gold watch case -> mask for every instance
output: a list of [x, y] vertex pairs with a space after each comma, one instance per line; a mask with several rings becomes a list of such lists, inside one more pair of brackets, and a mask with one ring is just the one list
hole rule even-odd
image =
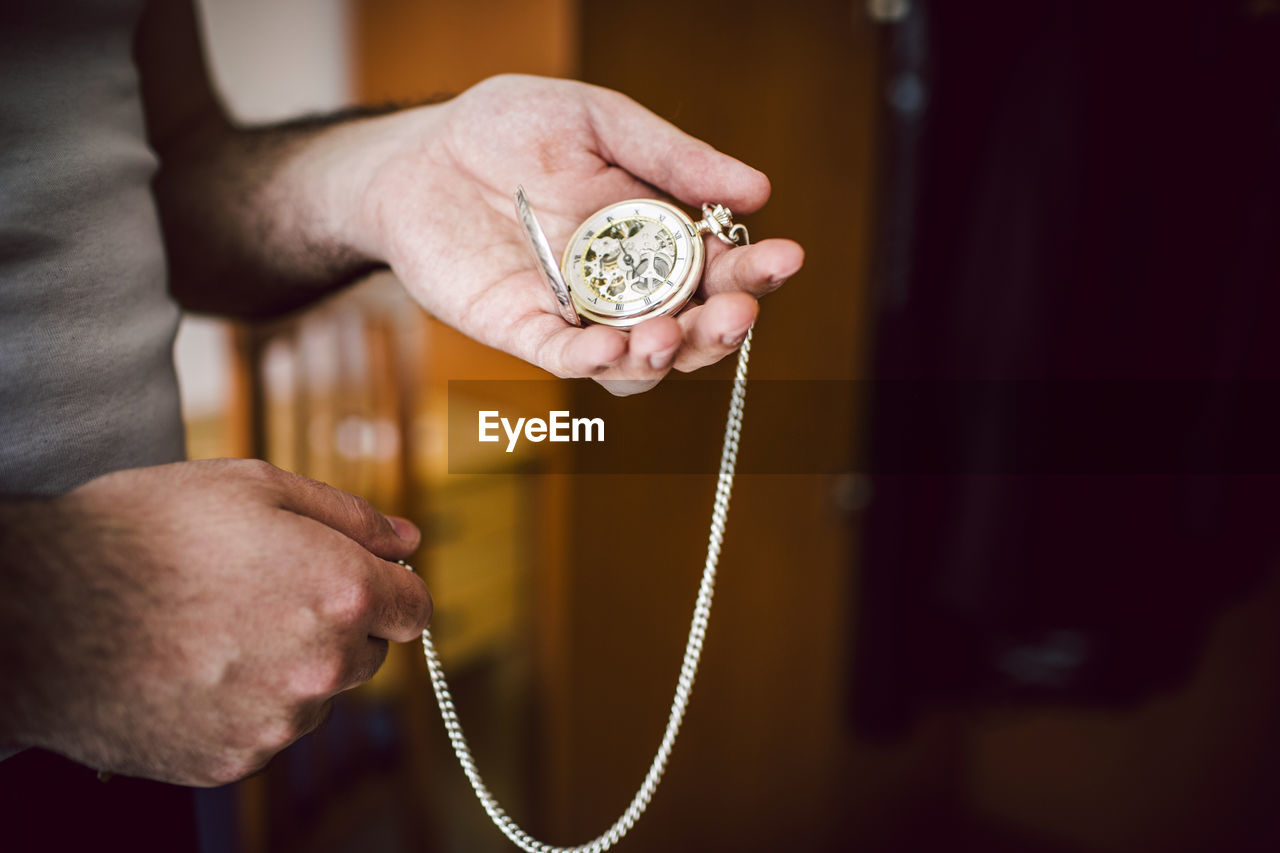
[[732, 246], [737, 236], [729, 211], [721, 205], [704, 205], [704, 219], [698, 223], [674, 205], [654, 199], [631, 199], [611, 204], [595, 212], [582, 223], [569, 240], [557, 265], [544, 233], [531, 208], [523, 188], [518, 188], [515, 195], [517, 215], [526, 230], [541, 273], [555, 297], [561, 316], [571, 325], [581, 325], [584, 321], [625, 328], [655, 317], [677, 313], [695, 293], [701, 280], [706, 254], [701, 235], [711, 232]]

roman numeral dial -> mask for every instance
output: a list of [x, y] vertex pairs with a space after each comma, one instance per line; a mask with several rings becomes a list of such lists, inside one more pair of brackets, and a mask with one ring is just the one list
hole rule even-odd
[[588, 218], [569, 242], [560, 267], [578, 313], [586, 320], [623, 327], [637, 324], [648, 318], [678, 312], [697, 288], [703, 267], [703, 248], [691, 219], [673, 205], [651, 200], [629, 200], [607, 207]]

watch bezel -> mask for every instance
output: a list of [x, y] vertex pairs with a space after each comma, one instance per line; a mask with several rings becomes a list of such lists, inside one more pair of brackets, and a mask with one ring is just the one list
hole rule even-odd
[[[658, 199], [634, 198], [606, 205], [584, 219], [565, 246], [560, 265], [561, 281], [565, 283], [574, 306], [579, 316], [594, 323], [620, 328], [631, 327], [652, 318], [674, 314], [683, 308], [696, 291], [700, 283], [705, 257], [705, 250], [702, 239], [689, 215], [674, 205]], [[617, 218], [631, 218], [636, 204], [658, 207], [674, 217], [690, 245], [690, 256], [687, 271], [677, 287], [654, 304], [629, 313], [607, 314], [595, 310], [575, 285], [578, 278], [571, 272], [570, 263], [573, 247], [578, 243], [598, 219], [617, 209]]]

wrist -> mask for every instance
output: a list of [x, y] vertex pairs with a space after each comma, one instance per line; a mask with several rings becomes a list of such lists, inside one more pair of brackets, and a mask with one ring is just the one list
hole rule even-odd
[[395, 251], [392, 239], [396, 202], [407, 198], [412, 189], [400, 176], [402, 164], [426, 156], [438, 131], [445, 105], [430, 105], [347, 122], [327, 128], [315, 137], [295, 162], [295, 169], [284, 178], [309, 189], [311, 239], [322, 245], [334, 246], [360, 262], [393, 264]]

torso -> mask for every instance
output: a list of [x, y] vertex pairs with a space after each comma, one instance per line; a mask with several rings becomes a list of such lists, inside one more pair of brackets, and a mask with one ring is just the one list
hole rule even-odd
[[184, 447], [172, 348], [180, 312], [168, 294], [165, 256], [150, 183], [158, 163], [146, 142], [136, 69], [132, 60], [133, 31], [142, 3], [129, 0], [82, 2], [27, 0], [0, 8], [0, 216], [0, 492], [11, 495], [57, 495], [107, 471], [182, 459]]

